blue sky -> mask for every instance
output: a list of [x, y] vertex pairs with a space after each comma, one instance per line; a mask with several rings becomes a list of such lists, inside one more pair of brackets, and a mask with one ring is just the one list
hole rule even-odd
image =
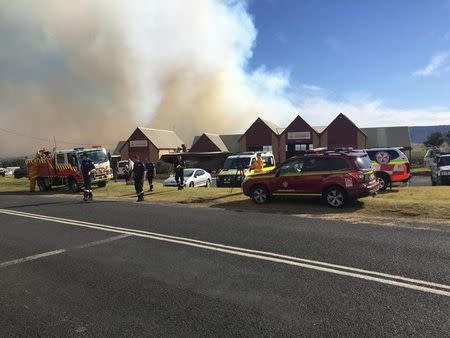
[[450, 0], [417, 1], [396, 0], [392, 1], [314, 0], [254, 0], [249, 3], [248, 10], [252, 16], [258, 33], [249, 67], [254, 68], [264, 65], [271, 69], [284, 69], [290, 73], [291, 84], [301, 89], [325, 93], [330, 99], [339, 101], [358, 98], [362, 100], [377, 99], [382, 100], [383, 104], [393, 109], [450, 108]]

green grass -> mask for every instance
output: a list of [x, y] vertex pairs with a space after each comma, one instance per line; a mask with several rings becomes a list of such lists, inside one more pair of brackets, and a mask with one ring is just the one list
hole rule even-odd
[[[414, 218], [426, 220], [437, 220], [443, 222], [450, 222], [450, 186], [408, 187], [400, 187], [381, 193], [376, 198], [368, 197], [364, 198], [349, 206], [338, 210], [327, 207], [320, 199], [296, 197], [292, 198], [275, 198], [272, 203], [264, 205], [256, 205], [248, 197], [243, 195], [240, 188], [186, 188], [180, 191], [175, 187], [163, 187], [160, 182], [155, 182], [154, 192], [145, 192], [145, 201], [157, 202], [189, 204], [197, 206], [216, 207], [234, 210], [242, 210], [299, 215], [311, 215], [319, 217], [330, 217], [334, 219], [350, 219], [355, 218], [361, 220], [369, 216], [384, 217], [386, 221], [404, 218]], [[118, 182], [109, 182], [105, 188], [94, 188], [94, 198], [110, 198], [134, 201], [136, 197], [133, 185], [126, 185], [123, 181]], [[0, 177], [0, 192], [21, 192], [28, 194], [28, 179], [17, 179]], [[41, 194], [72, 194], [63, 188]], [[148, 182], [144, 186], [148, 191]]]
[[431, 171], [429, 167], [421, 166], [415, 166], [411, 168], [411, 173], [416, 176], [429, 176], [431, 173]]
[[1, 177], [0, 175], [0, 191], [19, 191], [28, 190], [29, 188], [29, 182], [27, 178], [16, 179], [12, 177], [7, 176], [5, 177]]

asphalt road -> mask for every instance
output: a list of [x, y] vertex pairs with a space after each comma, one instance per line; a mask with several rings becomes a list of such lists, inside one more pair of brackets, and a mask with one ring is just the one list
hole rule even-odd
[[444, 337], [450, 333], [450, 227], [403, 227], [337, 222], [266, 213], [237, 212], [210, 208], [193, 208], [184, 206], [108, 201], [81, 202], [79, 197], [0, 195], [0, 324], [2, 336], [296, 336], [417, 336]]

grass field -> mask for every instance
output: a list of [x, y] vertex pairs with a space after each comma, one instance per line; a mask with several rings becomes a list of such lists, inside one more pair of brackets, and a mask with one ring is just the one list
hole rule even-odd
[[[277, 198], [267, 205], [256, 205], [247, 197], [242, 194], [240, 188], [186, 188], [179, 192], [176, 187], [163, 187], [161, 183], [156, 183], [153, 192], [146, 192], [145, 200], [156, 202], [190, 204], [195, 206], [212, 207], [218, 207], [233, 210], [241, 210], [326, 217], [347, 219], [352, 218], [363, 218], [368, 216], [383, 217], [393, 220], [400, 218], [412, 218], [450, 222], [450, 186], [405, 187], [395, 188], [380, 194], [376, 197], [366, 197], [342, 209], [337, 210], [327, 207], [319, 198], [304, 198], [300, 197], [282, 198]], [[133, 186], [120, 181], [116, 183], [110, 181], [105, 188], [98, 188], [94, 190], [94, 198], [112, 198], [132, 201], [136, 199]], [[23, 191], [24, 194], [28, 194], [28, 179], [0, 178], [0, 193], [15, 192]], [[41, 194], [72, 194], [63, 188]]]

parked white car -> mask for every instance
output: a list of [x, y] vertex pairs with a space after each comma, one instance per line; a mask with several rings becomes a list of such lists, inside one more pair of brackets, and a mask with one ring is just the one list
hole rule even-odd
[[[210, 174], [204, 170], [199, 168], [191, 168], [187, 169], [184, 169], [184, 185], [188, 187], [198, 187], [202, 186], [206, 187], [210, 187], [212, 179]], [[164, 186], [177, 186], [174, 175], [172, 175], [163, 182]]]
[[6, 175], [9, 176], [13, 176], [13, 174], [16, 169], [20, 169], [20, 167], [6, 167]]
[[124, 178], [125, 176], [125, 168], [129, 163], [129, 161], [127, 160], [120, 160], [122, 161], [118, 161], [117, 166], [117, 177], [120, 178]]

